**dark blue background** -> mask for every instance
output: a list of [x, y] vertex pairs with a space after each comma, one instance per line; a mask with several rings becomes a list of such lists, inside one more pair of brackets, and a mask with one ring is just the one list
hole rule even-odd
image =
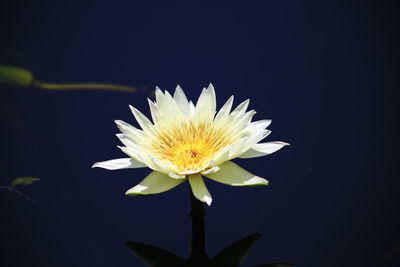
[[[298, 266], [375, 266], [400, 237], [398, 155], [398, 104], [399, 74], [398, 7], [386, 0], [384, 5], [378, 1], [245, 1], [218, 6], [141, 4], [134, 2], [87, 2], [75, 5], [67, 1], [33, 1], [23, 4], [3, 1], [0, 8], [1, 38], [0, 63], [29, 68], [41, 80], [49, 82], [101, 82], [132, 85], [148, 91], [156, 86], [172, 91], [179, 83], [191, 99], [197, 99], [202, 88], [212, 82], [216, 89], [219, 108], [232, 93], [236, 103], [251, 98], [250, 108], [257, 110], [256, 119], [272, 118], [272, 133], [266, 140], [286, 141], [293, 145], [267, 157], [237, 161], [242, 167], [269, 180], [271, 186], [259, 188], [233, 187], [206, 181], [215, 201], [207, 211], [207, 250], [211, 256], [230, 243], [255, 231], [263, 235], [245, 262], [245, 266], [280, 260], [296, 262]], [[0, 226], [0, 266], [143, 266], [122, 243], [132, 240], [161, 246], [181, 256], [187, 256], [190, 232], [188, 187], [186, 183], [168, 192], [151, 197], [129, 198], [123, 193], [146, 176], [150, 169], [111, 171], [89, 168], [95, 162], [124, 156], [117, 146], [115, 118], [134, 123], [128, 107], [129, 103], [148, 115], [147, 92], [129, 94], [100, 91], [60, 92], [19, 89], [0, 85], [1, 130], [1, 186], [17, 177], [26, 176], [41, 177], [42, 181], [21, 190], [36, 200], [35, 204], [4, 190], [0, 192], [1, 213]]]

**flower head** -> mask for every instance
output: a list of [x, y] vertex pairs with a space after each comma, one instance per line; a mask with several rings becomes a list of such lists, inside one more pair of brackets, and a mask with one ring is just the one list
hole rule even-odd
[[144, 195], [164, 192], [188, 180], [195, 196], [201, 201], [211, 204], [212, 198], [205, 185], [202, 176], [207, 177], [218, 182], [234, 186], [267, 185], [269, 181], [251, 174], [229, 160], [236, 158], [248, 158], [264, 156], [272, 153], [289, 144], [282, 142], [276, 142], [258, 143], [272, 132], [267, 129], [272, 120], [250, 121], [256, 112], [253, 110], [247, 111], [249, 100], [244, 101], [232, 111], [233, 97], [232, 95], [217, 113], [214, 87], [210, 84], [208, 88], [204, 88], [195, 105], [187, 99], [182, 89], [178, 85], [173, 96], [168, 91], [162, 92], [158, 87], [155, 92], [156, 102], [148, 100], [151, 112], [152, 122], [139, 111], [130, 105], [131, 110], [141, 129], [119, 120], [115, 121], [121, 133], [116, 135], [124, 145], [119, 147], [129, 158], [117, 159], [94, 163], [93, 167], [99, 167], [111, 170], [119, 169], [147, 167], [153, 170], [142, 182], [127, 191], [126, 195]]

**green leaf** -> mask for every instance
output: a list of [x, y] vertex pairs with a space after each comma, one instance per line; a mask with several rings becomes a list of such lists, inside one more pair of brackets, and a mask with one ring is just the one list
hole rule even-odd
[[20, 177], [15, 179], [14, 179], [11, 184], [12, 188], [13, 187], [20, 185], [26, 185], [24, 186], [30, 185], [37, 181], [41, 180], [40, 178], [34, 177]]
[[213, 258], [213, 262], [220, 264], [222, 266], [236, 266], [240, 264], [245, 258], [248, 254], [256, 241], [261, 235], [256, 233], [248, 236], [240, 240], [233, 243], [224, 249]]
[[24, 69], [11, 66], [4, 65], [0, 65], [0, 83], [8, 84], [9, 85], [19, 87], [26, 87], [30, 86], [33, 82], [33, 74], [29, 71]]

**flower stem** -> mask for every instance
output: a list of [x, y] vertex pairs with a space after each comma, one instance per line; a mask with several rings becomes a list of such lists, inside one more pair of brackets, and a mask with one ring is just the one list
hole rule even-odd
[[119, 91], [131, 93], [136, 91], [136, 88], [132, 87], [117, 85], [110, 84], [92, 83], [88, 83], [66, 84], [53, 84], [36, 81], [32, 84], [36, 87], [49, 90], [75, 90], [73, 89], [80, 90], [106, 90]]
[[199, 201], [194, 195], [189, 185], [190, 191], [190, 198], [191, 206], [190, 215], [192, 218], [192, 234], [191, 245], [190, 258], [197, 263], [207, 260], [207, 256], [205, 248], [205, 227], [204, 218], [206, 214], [204, 206], [204, 202]]

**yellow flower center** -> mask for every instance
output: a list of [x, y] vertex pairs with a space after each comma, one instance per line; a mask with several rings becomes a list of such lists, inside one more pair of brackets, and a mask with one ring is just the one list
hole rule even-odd
[[186, 122], [170, 127], [164, 127], [151, 142], [149, 148], [149, 152], [162, 161], [168, 161], [178, 168], [178, 172], [193, 171], [199, 171], [204, 170], [209, 162], [218, 151], [227, 145], [233, 143], [237, 138], [236, 136], [231, 134], [227, 131], [216, 127], [211, 123], [201, 123], [197, 125], [192, 122]]

